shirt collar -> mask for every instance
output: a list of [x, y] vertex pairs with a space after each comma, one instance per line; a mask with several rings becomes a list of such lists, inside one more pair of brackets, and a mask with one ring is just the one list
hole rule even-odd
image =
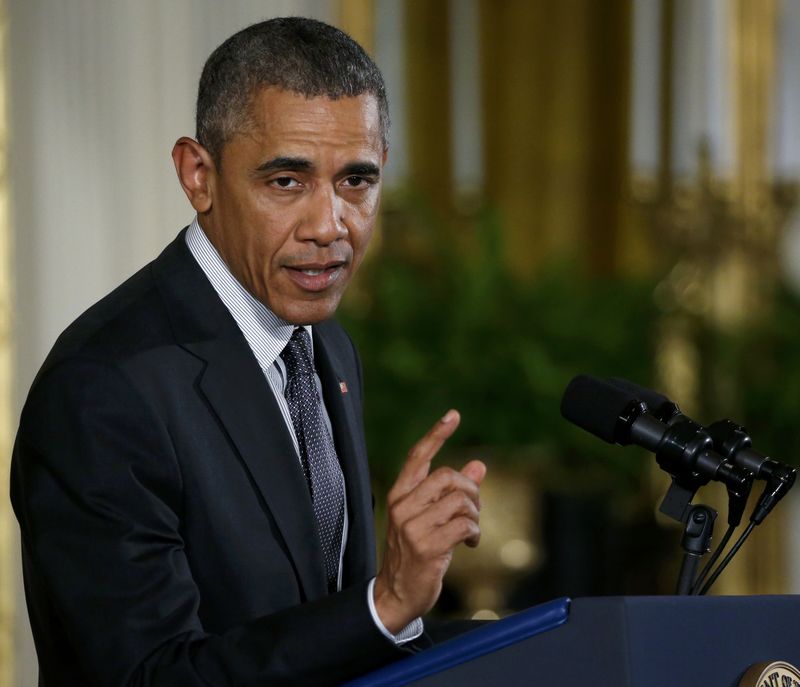
[[[288, 342], [296, 326], [281, 319], [255, 297], [237, 280], [204, 232], [195, 217], [185, 236], [187, 247], [238, 325], [261, 368], [265, 371], [273, 365]], [[311, 326], [304, 326], [311, 338]]]

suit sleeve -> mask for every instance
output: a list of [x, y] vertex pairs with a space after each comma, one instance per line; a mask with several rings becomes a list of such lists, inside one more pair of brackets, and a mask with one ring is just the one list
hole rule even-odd
[[12, 499], [21, 527], [30, 610], [61, 624], [45, 637], [37, 636], [37, 644], [58, 641], [70, 644], [57, 650], [78, 657], [86, 684], [102, 686], [156, 686], [333, 685], [402, 655], [373, 625], [366, 600], [366, 584], [246, 623], [216, 636], [205, 631], [197, 615], [200, 599], [185, 555], [181, 531], [182, 483], [168, 429], [121, 371], [103, 362], [73, 360], [55, 367], [38, 380], [25, 407], [14, 453], [12, 472]]

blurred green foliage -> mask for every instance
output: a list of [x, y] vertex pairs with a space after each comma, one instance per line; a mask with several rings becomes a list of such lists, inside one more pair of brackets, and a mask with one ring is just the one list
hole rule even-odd
[[704, 368], [701, 403], [706, 422], [725, 416], [745, 425], [756, 449], [782, 462], [799, 465], [800, 431], [800, 297], [782, 286], [778, 291], [770, 308], [757, 315], [754, 322], [736, 331], [698, 330], [697, 338], [702, 357], [707, 363]]
[[372, 473], [379, 493], [390, 487], [409, 448], [450, 406], [460, 409], [463, 423], [446, 448], [453, 465], [478, 456], [537, 486], [546, 504], [562, 504], [563, 508], [543, 511], [544, 545], [551, 547], [537, 585], [526, 581], [527, 595], [518, 604], [583, 589], [557, 565], [559, 546], [594, 552], [585, 567], [592, 585], [584, 593], [648, 593], [665, 588], [675, 533], [656, 526], [653, 516], [652, 456], [639, 449], [611, 447], [560, 418], [562, 392], [574, 375], [584, 372], [601, 377], [618, 376], [661, 390], [665, 387], [655, 376], [656, 336], [677, 317], [698, 375], [697, 419], [706, 423], [726, 416], [747, 426], [756, 448], [782, 461], [799, 464], [796, 454], [800, 433], [800, 298], [784, 290], [745, 327], [725, 330], [712, 326], [707, 317], [672, 308], [658, 309], [654, 295], [658, 274], [649, 279], [590, 274], [578, 258], [564, 258], [535, 266], [530, 276], [516, 276], [507, 269], [501, 220], [488, 208], [458, 222], [441, 223], [415, 198], [385, 215], [379, 250], [366, 263], [338, 314], [360, 348], [365, 378], [365, 421]]
[[517, 279], [505, 267], [501, 225], [493, 211], [484, 208], [467, 227], [441, 227], [422, 212], [401, 224], [386, 222], [380, 252], [363, 266], [353, 297], [345, 302], [338, 315], [357, 343], [365, 372], [365, 419], [373, 476], [384, 487], [391, 484], [408, 449], [444, 411], [455, 406], [462, 414], [462, 425], [447, 445], [450, 452], [470, 452], [531, 469], [555, 483], [567, 481], [578, 488], [636, 490], [646, 463], [635, 452], [606, 445], [560, 418], [560, 398], [569, 380], [578, 373], [625, 377], [646, 385], [653, 383], [653, 334], [657, 315], [652, 296], [654, 282], [620, 277], [593, 278], [575, 261], [563, 260], [536, 268], [535, 278]]

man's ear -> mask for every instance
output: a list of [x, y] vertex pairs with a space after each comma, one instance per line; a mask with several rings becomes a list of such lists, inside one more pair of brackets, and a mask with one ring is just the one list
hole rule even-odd
[[204, 213], [210, 210], [212, 206], [212, 190], [211, 179], [216, 172], [216, 168], [210, 155], [206, 149], [196, 141], [188, 137], [181, 137], [175, 144], [172, 151], [172, 157], [180, 183], [191, 204], [198, 214]]

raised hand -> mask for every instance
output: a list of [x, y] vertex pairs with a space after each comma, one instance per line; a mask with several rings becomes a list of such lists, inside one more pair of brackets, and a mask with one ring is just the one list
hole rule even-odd
[[480, 540], [479, 517], [480, 504], [479, 487], [486, 473], [486, 466], [480, 461], [470, 461], [459, 471], [443, 467], [431, 472], [431, 462], [447, 439], [454, 433], [460, 421], [458, 412], [450, 409], [409, 452], [406, 462], [388, 495], [388, 523], [386, 549], [381, 569], [376, 579], [374, 590], [376, 610], [384, 626], [392, 633], [397, 633], [410, 622], [430, 610], [441, 592], [443, 578], [449, 566], [454, 548], [462, 542], [469, 546], [476, 546]]

